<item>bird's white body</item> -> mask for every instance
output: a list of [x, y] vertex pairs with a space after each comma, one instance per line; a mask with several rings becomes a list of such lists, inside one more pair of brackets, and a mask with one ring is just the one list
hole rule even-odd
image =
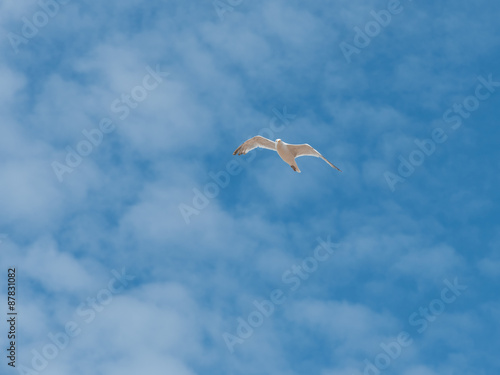
[[237, 154], [239, 155], [246, 154], [247, 152], [259, 147], [276, 151], [281, 158], [288, 164], [290, 165], [293, 170], [299, 173], [301, 172], [296, 163], [295, 158], [302, 156], [313, 156], [321, 158], [332, 167], [340, 171], [339, 169], [325, 158], [317, 151], [308, 144], [304, 144], [296, 145], [288, 144], [279, 139], [274, 142], [261, 136], [255, 136], [242, 144], [234, 151], [233, 155]]
[[290, 150], [287, 143], [284, 142], [279, 139], [277, 139], [275, 143], [276, 143], [276, 150], [279, 156], [297, 172], [300, 173], [300, 170], [297, 165], [295, 161], [295, 157]]

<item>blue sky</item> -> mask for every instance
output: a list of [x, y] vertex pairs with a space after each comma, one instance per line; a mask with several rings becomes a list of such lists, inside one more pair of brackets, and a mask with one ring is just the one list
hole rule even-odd
[[[3, 357], [2, 374], [240, 374], [401, 375], [495, 374], [500, 367], [498, 282], [500, 277], [499, 187], [500, 45], [499, 3], [491, 1], [284, 1], [114, 1], [87, 3], [44, 0], [37, 2], [3, 2], [1, 6], [0, 109], [2, 117], [0, 207], [0, 263], [4, 281], [9, 267], [16, 267], [17, 286], [16, 369]], [[316, 158], [298, 158], [301, 174], [295, 173], [275, 153], [260, 149], [243, 156], [232, 156], [234, 149], [256, 133], [290, 143], [309, 143], [342, 170], [342, 174]], [[7, 348], [8, 323], [2, 318], [2, 347]], [[7, 302], [7, 290], [2, 280], [1, 301]]]

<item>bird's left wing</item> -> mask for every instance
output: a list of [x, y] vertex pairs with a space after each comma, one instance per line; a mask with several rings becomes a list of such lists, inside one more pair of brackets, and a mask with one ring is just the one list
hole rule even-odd
[[233, 154], [234, 155], [238, 154], [239, 155], [245, 154], [250, 151], [254, 149], [259, 147], [268, 149], [276, 151], [276, 147], [275, 142], [261, 136], [256, 136], [247, 140], [234, 151]]
[[303, 144], [299, 145], [287, 145], [288, 148], [292, 153], [294, 157], [307, 156], [312, 156], [317, 157], [322, 159], [326, 162], [332, 167], [340, 171], [341, 172], [339, 168], [334, 165], [324, 157], [316, 150], [308, 144]]

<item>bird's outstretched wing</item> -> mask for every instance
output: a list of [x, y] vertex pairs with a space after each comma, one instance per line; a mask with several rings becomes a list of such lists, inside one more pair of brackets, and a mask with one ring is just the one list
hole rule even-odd
[[317, 157], [322, 159], [326, 162], [332, 167], [342, 172], [339, 168], [334, 165], [324, 157], [316, 150], [308, 144], [294, 145], [289, 145], [291, 144], [287, 145], [287, 146], [294, 156], [296, 159], [296, 157], [305, 156], [312, 156]]
[[246, 141], [236, 149], [233, 153], [233, 155], [240, 155], [245, 154], [250, 151], [256, 148], [264, 148], [276, 151], [276, 147], [275, 142], [261, 136], [256, 136], [251, 138]]

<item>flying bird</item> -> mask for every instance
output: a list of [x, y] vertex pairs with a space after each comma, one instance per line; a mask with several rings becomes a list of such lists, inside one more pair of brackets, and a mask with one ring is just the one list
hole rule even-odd
[[256, 148], [263, 148], [277, 151], [278, 155], [288, 164], [290, 165], [293, 170], [299, 173], [301, 172], [296, 163], [295, 158], [303, 156], [314, 156], [322, 159], [332, 167], [340, 171], [342, 171], [324, 157], [316, 150], [308, 144], [301, 144], [297, 145], [284, 143], [281, 139], [276, 139], [275, 142], [261, 136], [256, 136], [247, 140], [234, 151], [232, 155], [242, 155]]

